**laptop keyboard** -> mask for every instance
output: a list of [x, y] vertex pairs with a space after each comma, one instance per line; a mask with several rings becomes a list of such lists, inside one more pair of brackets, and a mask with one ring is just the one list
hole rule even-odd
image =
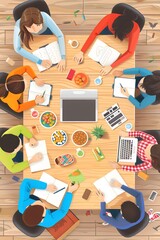
[[121, 139], [120, 155], [120, 159], [125, 159], [127, 160], [132, 159], [133, 147], [133, 140], [131, 140]]

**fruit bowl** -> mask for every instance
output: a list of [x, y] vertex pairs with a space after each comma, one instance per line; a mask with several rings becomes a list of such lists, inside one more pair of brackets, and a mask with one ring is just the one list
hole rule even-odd
[[88, 140], [88, 134], [83, 130], [75, 130], [77, 131], [73, 132], [72, 137], [72, 139], [71, 137], [73, 143], [77, 146], [81, 147], [87, 144]]
[[76, 85], [82, 88], [86, 86], [88, 84], [89, 80], [89, 78], [86, 74], [82, 73], [77, 73], [74, 78], [74, 81]]
[[43, 112], [40, 117], [40, 123], [43, 127], [47, 128], [51, 128], [55, 126], [57, 122], [57, 118], [55, 114], [56, 113], [54, 113], [50, 111], [45, 111], [47, 112]]
[[67, 135], [65, 131], [61, 130], [57, 130], [53, 132], [51, 136], [51, 140], [54, 145], [58, 146], [62, 146], [66, 144], [67, 140]]

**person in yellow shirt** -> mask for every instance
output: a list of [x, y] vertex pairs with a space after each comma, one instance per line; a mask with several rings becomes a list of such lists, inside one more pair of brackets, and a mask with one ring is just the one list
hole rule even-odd
[[4, 84], [0, 84], [0, 100], [8, 105], [13, 111], [18, 112], [22, 112], [31, 108], [40, 103], [42, 103], [44, 102], [44, 98], [41, 96], [36, 96], [35, 100], [29, 101], [24, 103], [20, 103], [20, 100], [22, 96], [25, 89], [25, 80], [23, 76], [24, 73], [27, 73], [31, 78], [32, 80], [33, 78], [38, 86], [42, 86], [44, 83], [43, 81], [38, 78], [37, 77], [33, 70], [30, 66], [23, 66], [18, 68], [17, 68], [9, 73], [6, 80]]

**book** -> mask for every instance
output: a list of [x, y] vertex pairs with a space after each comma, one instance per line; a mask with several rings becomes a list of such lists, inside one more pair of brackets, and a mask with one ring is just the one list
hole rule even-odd
[[46, 144], [45, 140], [40, 140], [39, 142], [38, 140], [38, 145], [34, 147], [30, 146], [30, 144], [28, 143], [25, 144], [25, 148], [28, 159], [29, 160], [37, 153], [42, 153], [43, 155], [42, 159], [40, 161], [32, 163], [30, 165], [31, 172], [35, 172], [48, 169], [51, 168], [50, 163], [47, 152]]
[[[58, 42], [56, 41], [55, 41], [51, 43], [46, 45], [46, 46], [41, 47], [33, 52], [33, 56], [34, 55], [41, 59], [42, 60], [50, 60], [54, 66], [55, 65], [58, 64], [61, 60], [61, 56]], [[47, 69], [48, 68], [46, 68], [39, 64], [37, 64], [37, 66], [40, 72], [41, 72]]]
[[127, 98], [126, 96], [121, 93], [121, 85], [122, 87], [127, 89], [130, 95], [134, 97], [135, 95], [135, 91], [136, 79], [128, 78], [115, 77], [114, 82], [114, 86], [113, 95], [114, 97], [123, 98]]
[[[33, 81], [30, 81], [30, 86], [28, 96], [28, 101], [35, 100], [36, 96], [38, 95], [43, 96], [45, 100], [44, 102], [39, 104], [40, 105], [45, 106], [49, 106], [51, 98], [52, 98], [52, 94], [51, 96], [53, 86], [50, 84], [45, 84], [42, 86], [37, 86], [35, 82], [36, 81], [31, 80]], [[44, 97], [43, 95], [44, 93]]]
[[88, 55], [90, 58], [97, 62], [98, 62], [103, 66], [108, 66], [115, 62], [118, 58], [120, 55], [120, 53], [119, 52], [102, 41], [98, 39], [97, 39], [93, 45]]
[[[68, 187], [68, 184], [65, 183], [57, 179], [56, 179], [50, 175], [44, 172], [43, 172], [41, 176], [40, 181], [46, 182], [48, 184], [52, 184], [56, 186], [57, 188], [57, 190], [54, 194], [54, 192], [50, 192], [46, 190], [44, 190], [36, 189], [33, 194], [36, 196], [45, 200], [51, 204], [57, 207], [59, 207], [64, 196]], [[62, 188], [64, 190], [61, 190]], [[62, 191], [57, 191], [59, 190], [60, 190]]]
[[110, 183], [113, 179], [118, 181], [122, 184], [127, 186], [127, 185], [119, 173], [116, 169], [114, 169], [103, 177], [97, 180], [93, 183], [96, 188], [104, 193], [105, 198], [105, 202], [108, 203], [112, 201], [114, 199], [119, 195], [123, 193], [125, 191], [120, 188], [112, 187], [111, 187]]

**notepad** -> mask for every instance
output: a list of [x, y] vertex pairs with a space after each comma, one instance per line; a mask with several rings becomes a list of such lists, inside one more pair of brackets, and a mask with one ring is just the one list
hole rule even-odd
[[129, 94], [134, 97], [135, 95], [135, 91], [136, 79], [129, 78], [125, 78], [115, 77], [114, 84], [114, 88], [113, 95], [114, 97], [123, 98], [127, 98], [127, 96], [123, 95], [121, 92], [121, 85], [128, 90]]
[[[53, 65], [55, 65], [61, 61], [61, 56], [58, 42], [56, 41], [55, 41], [51, 43], [46, 45], [47, 46], [42, 47], [38, 49], [33, 52], [33, 55], [37, 56], [39, 59], [44, 60], [49, 60], [51, 61]], [[47, 69], [48, 68], [46, 68], [39, 64], [37, 64], [37, 66], [40, 72], [41, 72]]]
[[57, 190], [64, 189], [61, 191], [57, 191], [57, 193], [51, 192], [44, 190], [36, 189], [33, 194], [36, 196], [45, 200], [51, 204], [57, 207], [59, 207], [64, 196], [68, 187], [68, 184], [65, 183], [57, 179], [56, 179], [50, 175], [44, 172], [43, 172], [41, 176], [40, 181], [42, 181], [48, 184], [52, 184], [56, 186], [57, 188]]
[[37, 86], [35, 82], [36, 81], [31, 80], [33, 81], [30, 81], [30, 86], [28, 96], [28, 101], [35, 100], [36, 96], [38, 95], [42, 96], [44, 92], [44, 96], [43, 96], [45, 100], [44, 102], [39, 104], [40, 105], [45, 106], [49, 106], [51, 97], [53, 96], [51, 95], [53, 86], [50, 84], [45, 84], [42, 86]]
[[114, 199], [119, 195], [123, 193], [125, 191], [120, 188], [112, 187], [110, 185], [111, 180], [115, 179], [116, 180], [122, 184], [127, 186], [127, 185], [117, 170], [115, 169], [107, 174], [103, 177], [97, 180], [93, 183], [97, 189], [103, 192], [105, 197], [105, 202], [108, 203], [112, 201]]
[[108, 66], [115, 62], [118, 58], [120, 54], [119, 52], [102, 41], [98, 39], [97, 39], [93, 45], [88, 55], [90, 58], [97, 62], [98, 62], [103, 66]]
[[43, 158], [40, 161], [32, 163], [30, 165], [31, 172], [35, 172], [48, 169], [51, 168], [50, 163], [47, 152], [46, 144], [45, 140], [40, 140], [39, 142], [38, 140], [38, 145], [34, 147], [30, 146], [30, 144], [28, 143], [25, 144], [26, 153], [29, 161], [36, 153], [41, 153], [43, 154]]

